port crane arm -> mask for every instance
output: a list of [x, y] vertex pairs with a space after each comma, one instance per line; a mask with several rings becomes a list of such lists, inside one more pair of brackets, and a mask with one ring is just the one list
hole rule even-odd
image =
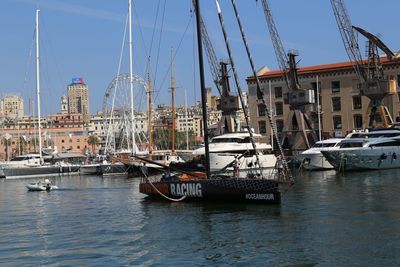
[[[216, 54], [211, 42], [207, 29], [202, 16], [201, 15], [199, 19], [200, 21], [200, 25], [202, 36], [202, 42], [204, 46], [206, 52], [207, 58], [207, 60], [209, 64], [212, 77], [215, 85], [220, 95], [222, 95], [222, 93], [219, 75], [220, 70], [219, 65]], [[193, 7], [195, 8], [196, 5], [195, 0], [192, 0]]]
[[283, 76], [289, 90], [294, 87], [298, 88], [298, 85], [293, 86], [292, 80], [288, 74], [288, 70], [290, 69], [288, 56], [285, 52], [281, 39], [278, 32], [272, 16], [271, 10], [266, 0], [261, 0], [266, 20], [271, 39], [274, 47], [274, 51], [278, 62], [279, 68], [281, 70], [284, 72]]
[[290, 108], [289, 114], [285, 120], [283, 131], [282, 142], [283, 143], [286, 137], [290, 137], [289, 145], [293, 147], [298, 143], [297, 141], [300, 136], [303, 140], [306, 148], [309, 148], [316, 140], [313, 123], [305, 112], [305, 106], [314, 103], [314, 96], [310, 96], [314, 93], [310, 90], [305, 90], [301, 88], [298, 75], [296, 57], [298, 55], [297, 51], [290, 51], [286, 54], [276, 26], [267, 0], [261, 0], [262, 5], [265, 17], [279, 67], [282, 72], [282, 75], [288, 89], [287, 100], [283, 100], [288, 103]]
[[[382, 103], [385, 96], [394, 94], [396, 90], [395, 81], [387, 79], [384, 74], [383, 68], [378, 51], [379, 48], [386, 53], [389, 61], [396, 57], [392, 51], [377, 37], [363, 29], [352, 25], [346, 8], [344, 4], [344, 0], [330, 0], [332, 7], [345, 49], [356, 73], [360, 82], [359, 87], [361, 95], [368, 97], [370, 99], [369, 114], [369, 126], [374, 128], [378, 126], [388, 127], [393, 121], [387, 107]], [[368, 60], [363, 61], [356, 36], [357, 32], [368, 38]]]
[[384, 52], [387, 56], [389, 60], [393, 59], [395, 56], [395, 55], [380, 39], [376, 36], [361, 28], [362, 27], [352, 26], [355, 30], [364, 36], [370, 41], [373, 43]]
[[335, 17], [345, 48], [347, 54], [359, 79], [364, 82], [368, 80], [367, 74], [362, 66], [363, 62], [361, 54], [359, 47], [356, 33], [353, 29], [351, 21], [346, 8], [344, 4], [343, 0], [331, 0], [332, 7]]

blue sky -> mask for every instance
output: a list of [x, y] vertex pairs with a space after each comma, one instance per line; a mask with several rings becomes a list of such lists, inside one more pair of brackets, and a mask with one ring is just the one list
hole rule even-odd
[[[59, 101], [72, 77], [83, 77], [88, 85], [90, 92], [90, 109], [92, 113], [101, 110], [105, 91], [112, 79], [116, 76], [121, 49], [127, 13], [127, 0], [2, 0], [0, 12], [0, 31], [2, 43], [0, 47], [0, 94], [16, 93], [23, 95], [26, 105], [25, 113], [28, 113], [27, 103], [29, 98], [35, 99], [35, 74], [33, 38], [36, 7], [41, 9], [40, 25], [41, 31], [42, 113], [46, 114], [59, 112]], [[145, 73], [147, 58], [150, 53], [152, 77], [156, 93], [155, 103], [169, 104], [169, 72], [170, 50], [173, 46], [176, 52], [174, 67], [177, 100], [178, 105], [184, 103], [184, 90], [187, 90], [188, 102], [193, 104], [200, 96], [197, 69], [197, 54], [193, 53], [194, 44], [193, 33], [194, 25], [191, 16], [191, 0], [134, 0], [134, 72], [143, 77]], [[280, 35], [286, 50], [293, 49], [299, 50], [300, 66], [316, 65], [347, 60], [331, 8], [329, 0], [269, 0]], [[400, 7], [400, 1], [390, 0], [375, 1], [371, 0], [347, 0], [346, 4], [353, 24], [360, 26], [375, 34], [379, 33], [382, 39], [393, 51], [400, 50], [400, 37], [397, 18]], [[278, 68], [266, 25], [261, 3], [256, 4], [256, 0], [236, 0], [257, 68], [265, 65], [272, 69]], [[246, 88], [245, 77], [249, 76], [251, 72], [241, 41], [236, 22], [232, 16], [233, 11], [229, 0], [220, 0], [221, 6], [233, 49], [242, 87]], [[218, 58], [227, 58], [220, 28], [218, 22], [214, 1], [202, 0], [202, 11]], [[121, 73], [129, 73], [127, 47], [126, 43], [121, 69]], [[212, 87], [212, 81], [205, 57], [206, 84]], [[361, 48], [366, 40], [360, 38]]]

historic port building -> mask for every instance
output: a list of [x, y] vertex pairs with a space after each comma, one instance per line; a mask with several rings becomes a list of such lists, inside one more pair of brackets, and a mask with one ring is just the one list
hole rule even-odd
[[[369, 119], [367, 112], [370, 101], [366, 96], [360, 96], [359, 81], [353, 68], [351, 62], [336, 63], [298, 68], [299, 81], [303, 89], [312, 89], [314, 92], [315, 104], [310, 104], [304, 108], [314, 123], [316, 130], [318, 130], [318, 101], [320, 106], [320, 125], [323, 137], [339, 136], [343, 136], [354, 129], [360, 129], [367, 128]], [[272, 71], [264, 66], [258, 73], [266, 102], [272, 111], [273, 119], [276, 123], [278, 132], [282, 133], [285, 120], [289, 111], [289, 105], [285, 104], [284, 97], [288, 90], [281, 71]], [[388, 62], [386, 58], [382, 58], [384, 72], [387, 77], [394, 80], [397, 92], [391, 95], [386, 96], [383, 102], [387, 107], [394, 121], [400, 121], [400, 62]], [[264, 110], [258, 110], [257, 102], [256, 85], [254, 77], [248, 77], [247, 81], [249, 93], [249, 110], [251, 118], [251, 126], [257, 132], [267, 137], [271, 134], [269, 123]]]

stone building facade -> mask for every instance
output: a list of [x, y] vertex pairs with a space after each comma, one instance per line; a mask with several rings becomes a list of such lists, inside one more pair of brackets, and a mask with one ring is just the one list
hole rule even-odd
[[[311, 118], [314, 123], [315, 129], [318, 130], [318, 116], [317, 97], [319, 97], [320, 110], [320, 114], [322, 136], [326, 138], [336, 136], [343, 136], [354, 129], [363, 129], [368, 127], [369, 118], [367, 112], [370, 101], [366, 96], [360, 96], [360, 91], [358, 86], [359, 82], [351, 62], [342, 62], [338, 63], [321, 65], [299, 68], [298, 71], [300, 84], [303, 89], [313, 89], [315, 97], [315, 104], [310, 104], [305, 108], [307, 113]], [[273, 71], [266, 69], [259, 77], [266, 102], [272, 112], [274, 120], [277, 126], [277, 130], [281, 133], [284, 126], [284, 123], [289, 111], [289, 105], [284, 103], [284, 97], [288, 90], [281, 71]], [[258, 110], [257, 102], [256, 85], [255, 81], [253, 77], [248, 77], [247, 81], [249, 93], [249, 109], [252, 127], [257, 132], [269, 138], [271, 134], [270, 126], [264, 110]], [[388, 96], [383, 100], [389, 111], [394, 121], [399, 120], [400, 114], [400, 63], [396, 62], [389, 62], [383, 57], [384, 74], [390, 79], [396, 80], [397, 93]]]
[[21, 119], [24, 115], [24, 103], [23, 98], [17, 95], [5, 95], [0, 101], [0, 115], [9, 118], [15, 118], [20, 117]]

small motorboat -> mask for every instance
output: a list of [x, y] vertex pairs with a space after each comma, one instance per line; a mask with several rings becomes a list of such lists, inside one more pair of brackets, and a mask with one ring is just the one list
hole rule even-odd
[[54, 185], [52, 185], [50, 181], [47, 178], [44, 182], [40, 181], [36, 183], [31, 183], [25, 186], [27, 187], [29, 191], [48, 191], [58, 189], [58, 187]]

